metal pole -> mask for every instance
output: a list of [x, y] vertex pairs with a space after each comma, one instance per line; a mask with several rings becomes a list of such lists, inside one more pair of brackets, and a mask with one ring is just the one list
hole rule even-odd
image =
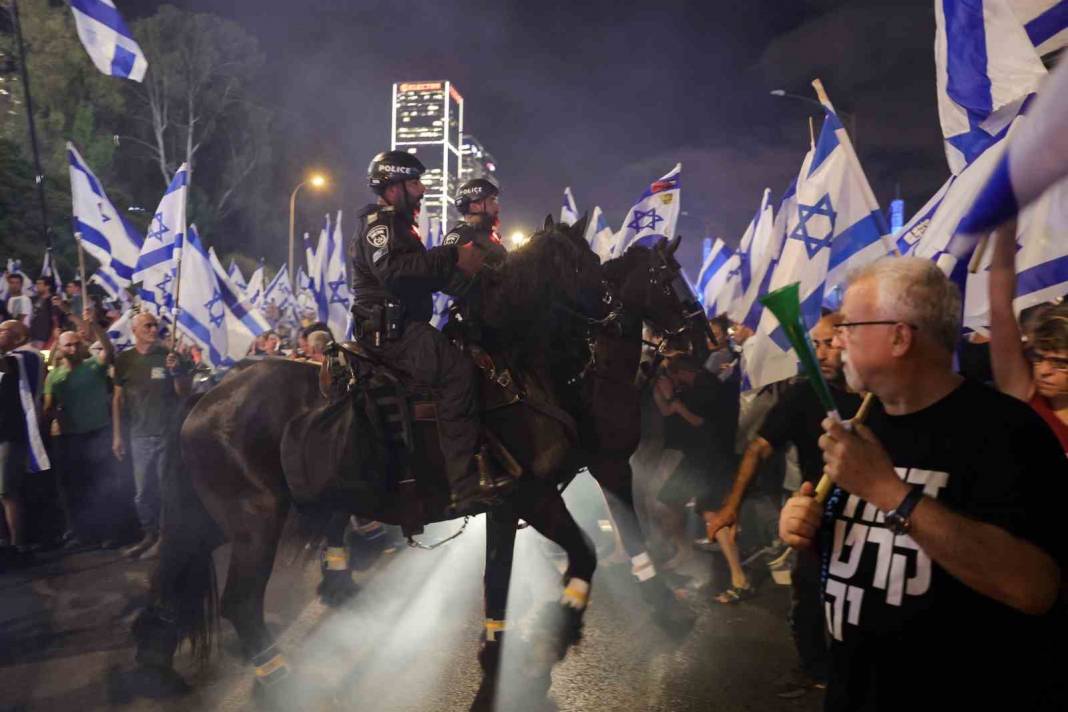
[[24, 94], [30, 139], [35, 171], [35, 177], [41, 212], [42, 228], [42, 233], [45, 239], [46, 247], [50, 249], [52, 245], [52, 234], [49, 225], [48, 213], [44, 185], [44, 175], [41, 165], [36, 128], [33, 113], [33, 107], [24, 41], [22, 35], [17, 0], [12, 0], [11, 9], [19, 57], [20, 71]]
[[288, 267], [291, 274], [293, 274], [295, 269], [294, 263], [295, 255], [295, 203], [298, 191], [305, 185], [305, 182], [300, 182], [292, 192], [290, 200], [289, 227], [289, 234]]
[[79, 277], [81, 286], [82, 310], [83, 314], [87, 307], [87, 298], [88, 294], [86, 276], [84, 253], [82, 242], [82, 236], [80, 232], [76, 232], [75, 237], [78, 251]]

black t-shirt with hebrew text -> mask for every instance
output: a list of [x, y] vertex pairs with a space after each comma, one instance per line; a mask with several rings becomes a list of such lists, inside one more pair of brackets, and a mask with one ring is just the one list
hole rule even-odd
[[[885, 526], [883, 513], [854, 496], [838, 491], [828, 500], [826, 515], [835, 521], [821, 530], [826, 618], [831, 638], [831, 671], [826, 710], [1043, 709], [1036, 700], [1053, 680], [1048, 666], [1063, 648], [1063, 617], [1055, 613], [1031, 617], [972, 590], [928, 558], [909, 535], [896, 536]], [[942, 400], [918, 412], [902, 416], [888, 416], [877, 403], [867, 422], [887, 451], [900, 477], [923, 486], [927, 495], [956, 512], [1002, 528], [1041, 547], [1063, 566], [1065, 537], [1061, 513], [1068, 474], [1068, 461], [1053, 434], [1026, 404], [975, 382], [965, 381]]]

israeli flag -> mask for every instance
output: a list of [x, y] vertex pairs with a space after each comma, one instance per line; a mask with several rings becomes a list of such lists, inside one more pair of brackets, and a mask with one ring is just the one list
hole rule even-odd
[[265, 267], [262, 258], [256, 270], [252, 274], [244, 291], [247, 301], [254, 307], [259, 308], [262, 306], [265, 287]]
[[1041, 195], [1054, 184], [1068, 177], [1068, 134], [1065, 130], [1065, 119], [1068, 114], [1068, 70], [1062, 65], [1056, 69], [1033, 105], [1013, 128], [1006, 152], [1000, 158], [979, 194], [958, 227], [958, 232], [970, 235], [984, 234], [1014, 215]]
[[332, 228], [329, 213], [324, 218], [324, 226], [320, 232], [318, 243], [314, 246], [306, 232], [304, 241], [308, 265], [308, 271], [309, 289], [315, 304], [315, 320], [328, 324], [329, 314], [328, 290], [325, 284], [325, 277], [326, 261]]
[[18, 275], [22, 277], [23, 283], [23, 296], [32, 296], [35, 290], [34, 283], [25, 272], [21, 270], [21, 261], [8, 258], [6, 269], [3, 273], [3, 278], [0, 282], [0, 299], [5, 301], [9, 298], [10, 294], [7, 282], [7, 276], [12, 275]]
[[52, 285], [52, 293], [55, 295], [62, 294], [63, 290], [63, 282], [58, 271], [58, 265], [55, 264], [55, 260], [52, 248], [46, 248], [45, 254], [43, 258], [40, 277], [50, 281]]
[[956, 176], [951, 176], [947, 181], [907, 223], [902, 228], [896, 237], [896, 244], [898, 251], [901, 255], [911, 255], [916, 247], [926, 234], [935, 215], [956, 179]]
[[587, 242], [603, 264], [611, 259], [611, 255], [615, 239], [615, 234], [608, 225], [603, 212], [599, 206], [595, 206], [587, 225], [585, 236]]
[[939, 111], [948, 163], [953, 174], [958, 174], [1003, 135], [1029, 95], [1035, 92], [1046, 75], [1046, 71], [1025, 28], [1006, 0], [935, 0], [936, 37], [935, 46], [936, 79]]
[[107, 267], [120, 287], [129, 285], [141, 251], [142, 239], [136, 229], [118, 212], [105, 193], [102, 185], [72, 144], [68, 142], [67, 147], [72, 199], [73, 230], [80, 238], [82, 247], [103, 266]]
[[757, 211], [743, 236], [739, 267], [739, 272], [736, 280], [737, 292], [728, 314], [733, 322], [744, 323], [752, 310], [760, 304], [756, 301], [762, 286], [766, 287], [764, 280], [771, 262], [777, 258], [776, 242], [774, 232], [774, 212], [771, 204], [770, 189], [765, 188]]
[[173, 178], [154, 214], [130, 280], [141, 283], [139, 294], [144, 308], [159, 316], [172, 310], [177, 266], [181, 258], [181, 249], [186, 230], [186, 212], [188, 185], [188, 167], [184, 162]]
[[681, 177], [681, 163], [675, 166], [668, 174], [651, 184], [628, 213], [621, 229], [616, 238], [611, 257], [617, 257], [632, 245], [639, 245], [652, 248], [659, 239], [669, 238], [674, 235], [680, 210]]
[[560, 222], [570, 226], [577, 223], [580, 218], [574, 197], [570, 187], [566, 187], [564, 192], [562, 208], [561, 209]]
[[182, 256], [181, 286], [176, 317], [178, 332], [190, 338], [202, 351], [202, 358], [210, 367], [215, 368], [231, 365], [227, 355], [227, 340], [225, 306], [208, 253], [201, 242], [194, 226], [190, 226], [186, 238]]
[[226, 348], [226, 357], [231, 362], [237, 362], [245, 357], [256, 337], [269, 330], [270, 326], [258, 310], [245, 298], [242, 290], [230, 280], [229, 276], [212, 248], [209, 252], [209, 258], [225, 308]]
[[266, 317], [266, 306], [273, 305], [279, 309], [278, 323], [286, 323], [290, 324], [299, 323], [299, 319], [296, 318], [296, 300], [290, 282], [287, 265], [283, 264], [265, 289], [262, 311]]
[[325, 298], [327, 310], [326, 322], [332, 334], [344, 334], [347, 326], [352, 300], [346, 268], [346, 253], [342, 231], [342, 212], [338, 211], [336, 220], [329, 234], [323, 266], [323, 294]]
[[1068, 0], [1013, 0], [1012, 8], [1018, 19], [1024, 27], [1028, 37], [1040, 55], [1044, 56], [1068, 46]]
[[97, 284], [107, 295], [111, 301], [117, 301], [121, 299], [121, 295], [124, 290], [120, 284], [120, 280], [108, 266], [101, 265], [96, 272], [89, 278], [89, 282]]
[[720, 239], [716, 238], [702, 266], [697, 279], [696, 292], [700, 298], [708, 316], [716, 316], [723, 312], [716, 311], [717, 299], [726, 283], [733, 251]]
[[239, 266], [234, 259], [231, 259], [227, 273], [228, 277], [233, 285], [241, 289], [243, 294], [247, 286], [247, 282], [243, 275]]
[[317, 306], [312, 287], [311, 279], [306, 274], [303, 265], [297, 267], [297, 272], [294, 284], [295, 290], [296, 307], [300, 323], [306, 320], [315, 320], [317, 313]]
[[108, 337], [117, 352], [123, 351], [132, 347], [134, 343], [132, 331], [132, 319], [138, 312], [131, 308], [123, 313], [121, 317], [114, 322], [108, 327], [107, 332]]
[[69, 0], [74, 17], [77, 33], [85, 49], [98, 70], [107, 75], [122, 77], [141, 82], [148, 66], [145, 56], [122, 17], [111, 0]]

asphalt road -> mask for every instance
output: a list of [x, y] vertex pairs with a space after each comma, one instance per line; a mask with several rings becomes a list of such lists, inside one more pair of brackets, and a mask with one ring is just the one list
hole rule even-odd
[[[470, 710], [481, 676], [476, 657], [481, 620], [482, 522], [478, 517], [459, 539], [434, 552], [404, 549], [379, 555], [354, 575], [361, 590], [342, 610], [326, 609], [313, 593], [319, 577], [317, 561], [302, 560], [292, 548], [281, 553], [268, 592], [268, 618], [309, 695], [297, 707], [316, 710], [437, 711]], [[765, 579], [756, 598], [730, 607], [711, 603], [711, 592], [694, 593], [690, 601], [699, 615], [695, 629], [681, 641], [670, 638], [649, 619], [626, 565], [602, 563], [594, 582], [583, 642], [555, 669], [546, 709], [575, 710], [718, 710], [819, 710], [819, 692], [794, 700], [779, 700], [772, 692], [773, 683], [795, 663], [786, 621], [787, 590]], [[253, 710], [251, 669], [243, 662], [232, 628], [225, 621], [211, 667], [195, 670], [187, 654], [179, 654], [177, 664], [195, 690], [173, 700], [122, 700], [109, 681], [133, 664], [129, 625], [145, 598], [151, 563], [123, 561], [113, 551], [45, 555], [35, 568], [0, 576], [0, 710], [53, 710], [71, 712], [116, 708], [130, 710]], [[559, 595], [559, 574], [536, 533], [523, 530], [518, 537], [517, 565], [509, 607], [513, 641], [544, 603]], [[217, 554], [221, 584], [227, 553], [225, 548]], [[449, 524], [427, 534], [431, 539], [451, 531]]]

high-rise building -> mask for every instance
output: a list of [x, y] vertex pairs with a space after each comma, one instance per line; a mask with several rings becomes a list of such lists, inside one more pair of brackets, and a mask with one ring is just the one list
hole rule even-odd
[[422, 211], [426, 219], [439, 221], [444, 225], [452, 224], [457, 216], [452, 200], [461, 182], [462, 156], [461, 141], [463, 134], [463, 98], [450, 81], [426, 81], [422, 82], [402, 82], [393, 84], [391, 147], [396, 150], [406, 150], [416, 155], [428, 169], [422, 178], [427, 190], [422, 202]]
[[497, 169], [496, 160], [485, 148], [477, 138], [470, 134], [465, 134], [463, 138], [462, 153], [463, 159], [461, 179], [465, 182], [477, 178], [484, 178], [498, 184], [496, 173]]

